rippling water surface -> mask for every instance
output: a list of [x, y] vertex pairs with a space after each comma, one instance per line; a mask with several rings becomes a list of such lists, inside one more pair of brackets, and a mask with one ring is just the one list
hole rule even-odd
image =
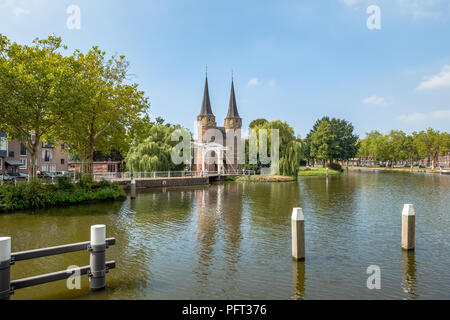
[[[90, 293], [87, 277], [83, 277], [81, 290], [69, 291], [63, 281], [17, 291], [11, 299], [450, 299], [450, 176], [404, 173], [351, 173], [329, 178], [302, 178], [296, 183], [255, 184], [247, 183], [228, 183], [199, 187], [141, 191], [136, 200], [86, 205], [4, 215], [0, 215], [0, 235], [11, 235], [13, 252], [89, 240], [91, 224], [107, 224], [107, 237], [116, 237], [118, 243], [107, 250], [107, 260], [116, 260], [117, 268], [107, 273], [107, 290], [97, 293]], [[16, 263], [12, 268], [12, 279], [61, 270], [73, 265], [83, 266], [89, 264], [88, 252], [80, 252]], [[296, 263], [291, 260], [290, 243], [290, 219], [292, 208], [299, 206], [305, 210], [307, 263]], [[416, 253], [401, 252], [401, 214], [404, 203], [414, 203], [416, 212]], [[381, 290], [368, 290], [366, 269], [373, 264], [381, 268]]]

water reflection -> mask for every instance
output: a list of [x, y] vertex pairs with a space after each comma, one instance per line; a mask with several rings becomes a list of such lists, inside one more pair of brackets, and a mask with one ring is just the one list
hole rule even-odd
[[305, 298], [305, 262], [298, 262], [293, 260], [292, 263], [292, 276], [293, 292], [293, 296], [292, 298], [296, 300], [304, 300]]
[[416, 274], [416, 265], [415, 252], [413, 251], [402, 250], [402, 267], [403, 271], [402, 282], [402, 289], [406, 296], [405, 299], [413, 299], [419, 296], [416, 292], [417, 283]]
[[[292, 183], [228, 183], [191, 187], [139, 190], [136, 200], [109, 202], [4, 215], [0, 215], [0, 234], [12, 236], [13, 252], [89, 240], [90, 225], [107, 224], [107, 236], [117, 238], [116, 245], [108, 248], [107, 259], [116, 261], [118, 267], [107, 274], [107, 291], [96, 294], [90, 292], [87, 278], [83, 278], [81, 292], [68, 292], [64, 281], [17, 291], [12, 299], [68, 299], [72, 298], [93, 299], [369, 299], [378, 298], [391, 299], [414, 298], [449, 299], [450, 281], [448, 275], [450, 236], [449, 196], [450, 176], [380, 173], [351, 173], [336, 177], [304, 178]], [[60, 270], [70, 265], [88, 265], [89, 259], [87, 252], [82, 252], [16, 263], [13, 268], [13, 279]], [[426, 250], [418, 246], [415, 252], [403, 252], [401, 266], [398, 260], [401, 225], [401, 210], [404, 203], [414, 203], [418, 219], [416, 239], [418, 244], [427, 243]], [[304, 264], [291, 261], [291, 236], [290, 232], [292, 207], [304, 208], [308, 272], [307, 277]], [[383, 273], [382, 291], [377, 292], [367, 290], [365, 269], [372, 264], [380, 265]]]

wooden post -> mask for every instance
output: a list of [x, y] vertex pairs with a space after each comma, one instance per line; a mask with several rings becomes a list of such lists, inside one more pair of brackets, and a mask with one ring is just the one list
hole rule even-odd
[[136, 181], [133, 177], [131, 180], [131, 199], [135, 199], [136, 197]]
[[327, 166], [326, 171], [326, 176], [328, 179], [329, 173], [329, 169]]
[[91, 227], [90, 254], [90, 286], [91, 290], [100, 290], [105, 288], [106, 284], [106, 225], [95, 225]]
[[415, 250], [415, 217], [414, 206], [411, 204], [405, 204], [402, 214], [402, 249], [407, 250]]
[[11, 237], [0, 237], [0, 300], [10, 300], [10, 272], [11, 250]]
[[304, 221], [304, 216], [302, 208], [294, 208], [293, 211], [291, 220], [292, 228], [292, 256], [294, 260], [301, 261], [305, 259], [305, 244]]

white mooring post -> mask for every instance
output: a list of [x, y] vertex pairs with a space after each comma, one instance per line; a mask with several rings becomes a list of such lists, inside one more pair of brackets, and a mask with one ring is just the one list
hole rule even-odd
[[411, 204], [405, 204], [402, 214], [402, 249], [407, 250], [415, 250], [415, 217], [414, 206]]
[[92, 225], [91, 228], [90, 253], [90, 286], [91, 290], [100, 290], [105, 288], [106, 284], [106, 225]]
[[135, 199], [136, 197], [136, 181], [133, 177], [131, 180], [131, 199]]
[[0, 237], [0, 300], [10, 300], [10, 272], [11, 250], [11, 237]]
[[301, 261], [305, 260], [305, 243], [304, 220], [304, 216], [302, 208], [294, 208], [293, 211], [291, 220], [292, 228], [292, 256], [294, 260]]

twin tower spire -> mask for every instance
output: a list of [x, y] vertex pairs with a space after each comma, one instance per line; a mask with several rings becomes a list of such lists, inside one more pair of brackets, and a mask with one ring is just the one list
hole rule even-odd
[[[208, 78], [206, 74], [204, 93], [202, 105], [201, 110], [199, 116], [203, 116], [214, 115], [212, 111], [209, 93]], [[228, 113], [226, 119], [231, 119], [240, 118], [237, 106], [234, 87], [234, 81], [232, 78], [231, 88], [230, 99]]]

